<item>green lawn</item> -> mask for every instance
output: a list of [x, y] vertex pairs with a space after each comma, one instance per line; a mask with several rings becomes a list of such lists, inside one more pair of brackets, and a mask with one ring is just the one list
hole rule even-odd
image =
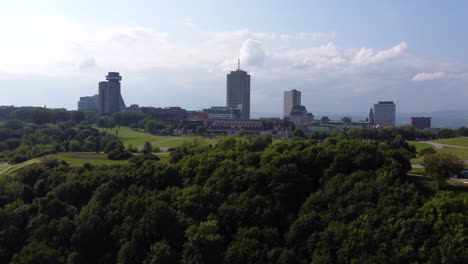
[[128, 162], [127, 160], [119, 161], [110, 160], [107, 158], [107, 154], [98, 153], [82, 152], [61, 152], [63, 153], [54, 154], [49, 157], [54, 157], [59, 160], [63, 160], [67, 162], [70, 166], [75, 167], [82, 167], [85, 163], [89, 163], [93, 165], [106, 165], [123, 164], [127, 164]]
[[173, 139], [175, 140], [171, 140], [162, 142], [157, 142], [152, 144], [153, 147], [164, 147], [173, 148], [179, 146], [183, 144], [183, 142], [189, 142], [192, 140], [186, 139]]
[[425, 175], [425, 169], [423, 168], [413, 168], [407, 173], [412, 174]]
[[[70, 166], [75, 167], [82, 167], [85, 163], [89, 163], [93, 165], [117, 165], [115, 164], [125, 165], [130, 162], [127, 160], [110, 160], [107, 158], [107, 154], [99, 153], [100, 154], [85, 152], [65, 152], [51, 155], [49, 157], [54, 157], [59, 160], [63, 160], [67, 162]], [[156, 155], [159, 157], [162, 163], [165, 163], [169, 161], [169, 153], [157, 153]]]
[[200, 142], [200, 144], [206, 146], [210, 144], [214, 145], [220, 140], [217, 138], [209, 138], [197, 136], [183, 136], [179, 138], [175, 138], [172, 140], [170, 140], [162, 142], [153, 142], [153, 147], [163, 147], [174, 148], [181, 145], [185, 142], [190, 142], [196, 140]]
[[416, 148], [416, 152], [418, 152], [423, 149], [426, 148], [435, 148], [430, 144], [426, 143], [417, 141], [408, 141], [408, 144], [411, 145], [415, 146]]
[[443, 144], [459, 146], [468, 147], [468, 138], [450, 138], [446, 139], [442, 139], [434, 140], [432, 142]]
[[466, 160], [468, 159], [468, 149], [459, 148], [453, 147], [444, 147], [440, 149], [437, 149], [437, 152], [445, 153], [449, 153], [452, 154], [461, 159]]
[[[118, 134], [116, 135], [123, 141], [125, 148], [132, 144], [135, 148], [136, 147], [144, 145], [147, 141], [151, 143], [163, 140], [170, 138], [170, 137], [157, 136], [147, 133], [138, 131], [128, 130], [118, 130]], [[115, 129], [102, 129], [102, 130], [107, 132], [108, 133], [115, 134]]]

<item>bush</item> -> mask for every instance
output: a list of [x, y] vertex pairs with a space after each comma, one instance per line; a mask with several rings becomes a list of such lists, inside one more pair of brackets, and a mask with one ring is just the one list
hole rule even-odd
[[28, 160], [28, 158], [26, 156], [20, 155], [19, 154], [14, 156], [10, 159], [9, 163], [12, 164], [16, 164], [24, 162]]
[[436, 153], [436, 150], [432, 148], [423, 148], [425, 149], [421, 149], [419, 152], [419, 155], [422, 156], [423, 156]]
[[125, 150], [119, 149], [121, 148], [116, 148], [108, 153], [108, 158], [111, 160], [125, 160], [130, 158], [133, 156], [131, 152]]
[[82, 151], [82, 149], [81, 145], [82, 145], [79, 141], [75, 140], [71, 140], [69, 143], [69, 148], [70, 152], [78, 152]]

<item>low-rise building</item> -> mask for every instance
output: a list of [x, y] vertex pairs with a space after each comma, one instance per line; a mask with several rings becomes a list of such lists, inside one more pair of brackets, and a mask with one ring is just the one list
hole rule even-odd
[[182, 123], [187, 119], [188, 113], [187, 115], [187, 110], [183, 109], [180, 107], [168, 107], [164, 108], [146, 107], [141, 107], [141, 112], [151, 114], [152, 117], [157, 120], [165, 123], [176, 124]]
[[242, 109], [239, 107], [231, 107], [217, 106], [213, 106], [213, 107], [205, 109], [202, 111], [208, 114], [208, 119], [213, 119], [232, 120], [237, 120], [241, 119], [242, 115]]
[[296, 126], [300, 126], [304, 125], [309, 122], [314, 121], [314, 116], [312, 113], [308, 113], [306, 107], [302, 105], [294, 105], [291, 112], [289, 118]]
[[96, 111], [96, 113], [99, 109], [98, 108], [99, 97], [97, 94], [93, 96], [88, 96], [80, 97], [80, 99], [77, 104], [78, 106], [78, 110], [81, 111]]
[[213, 135], [238, 135], [241, 128], [246, 134], [257, 135], [261, 135], [264, 130], [263, 126], [262, 121], [258, 120], [226, 120], [214, 119], [208, 121], [208, 125], [207, 132]]
[[430, 129], [431, 127], [431, 117], [411, 117], [411, 125], [414, 127], [418, 129]]
[[141, 106], [140, 108], [138, 104], [133, 104], [128, 107], [121, 108], [121, 112], [141, 112]]

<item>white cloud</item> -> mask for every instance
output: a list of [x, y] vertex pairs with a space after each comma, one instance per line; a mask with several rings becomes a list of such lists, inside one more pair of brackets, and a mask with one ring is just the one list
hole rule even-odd
[[240, 50], [240, 59], [242, 63], [247, 65], [250, 66], [260, 66], [263, 64], [266, 57], [265, 53], [262, 47], [262, 43], [259, 41], [251, 39], [247, 39], [243, 44]]
[[442, 72], [438, 72], [428, 73], [423, 72], [415, 75], [412, 79], [412, 81], [419, 82], [434, 80], [441, 79], [445, 77], [446, 77], [446, 73]]
[[407, 43], [403, 42], [387, 50], [376, 52], [372, 49], [366, 48], [361, 48], [354, 56], [352, 62], [356, 64], [364, 65], [384, 62], [384, 61], [396, 58], [402, 55], [408, 48]]

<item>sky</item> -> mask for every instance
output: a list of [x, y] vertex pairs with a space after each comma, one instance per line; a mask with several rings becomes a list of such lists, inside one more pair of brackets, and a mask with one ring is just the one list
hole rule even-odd
[[0, 105], [35, 106], [76, 109], [79, 97], [97, 94], [98, 84], [109, 71], [119, 71], [123, 77], [122, 94], [126, 103], [157, 107], [178, 106], [191, 110], [226, 105], [226, 74], [237, 68], [237, 58], [241, 60], [241, 68], [251, 74], [251, 112], [282, 114], [283, 91], [294, 89], [302, 91], [302, 103], [311, 112], [351, 113], [368, 111], [371, 104], [392, 99], [397, 104], [397, 112], [429, 112], [441, 110], [468, 110], [468, 35], [466, 31], [468, 24], [468, 1], [459, 0], [447, 1], [416, 0], [308, 1], [241, 0], [231, 1], [166, 1], [72, 0], [10, 1], [2, 0], [0, 11]]

